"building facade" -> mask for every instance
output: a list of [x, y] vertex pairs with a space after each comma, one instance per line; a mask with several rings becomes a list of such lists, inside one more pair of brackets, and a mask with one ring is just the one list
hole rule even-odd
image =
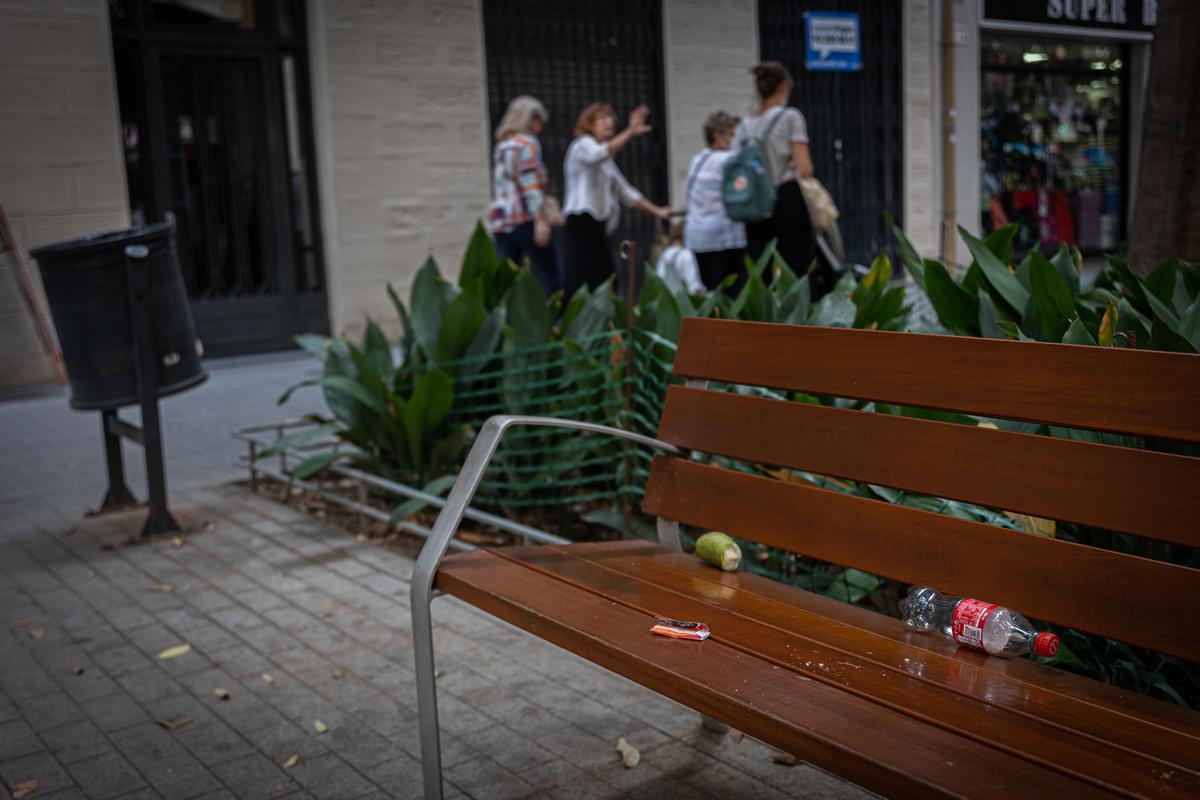
[[[1059, 239], [1110, 247], [1122, 237], [1134, 178], [1152, 0], [1051, 0], [995, 4], [985, 0], [434, 0], [0, 0], [0, 199], [22, 248], [175, 214], [183, 266], [197, 324], [209, 355], [276, 350], [301, 331], [357, 332], [368, 316], [391, 323], [387, 283], [406, 296], [412, 275], [429, 254], [453, 275], [470, 229], [488, 206], [491, 130], [511, 95], [535, 93], [552, 115], [544, 139], [553, 190], [561, 191], [561, 157], [579, 108], [595, 99], [611, 100], [623, 116], [639, 101], [652, 105], [654, 131], [620, 154], [622, 169], [655, 202], [681, 206], [689, 160], [702, 147], [701, 122], [714, 109], [746, 113], [753, 104], [750, 66], [765, 57], [782, 60], [797, 78], [795, 101], [808, 116], [815, 167], [839, 203], [850, 257], [862, 261], [889, 244], [882, 211], [892, 211], [922, 253], [951, 254], [953, 224], [978, 233], [1008, 217], [1034, 228], [1027, 240], [1051, 242], [1047, 219], [1057, 219]], [[0, 261], [0, 387], [43, 383], [52, 375], [7, 263]], [[809, 69], [808, 11], [855, 14], [857, 67], [842, 71]], [[650, 223], [629, 220], [624, 234], [646, 238]], [[1003, 7], [1020, 7], [1033, 19], [1007, 19]], [[1112, 23], [1118, 6], [1137, 25]], [[1035, 17], [1048, 9], [1073, 24]], [[1074, 127], [1050, 125], [1054, 114]]]

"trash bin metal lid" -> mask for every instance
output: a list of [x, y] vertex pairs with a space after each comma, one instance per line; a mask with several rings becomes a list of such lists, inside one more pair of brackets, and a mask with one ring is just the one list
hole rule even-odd
[[[32, 256], [40, 262], [44, 259], [56, 260], [66, 255], [81, 256], [114, 249], [123, 256], [124, 247], [130, 244], [149, 242], [159, 239], [173, 230], [174, 224], [173, 220], [166, 220], [121, 231], [111, 231], [86, 235], [81, 237], [38, 247], [30, 251]], [[60, 266], [70, 266], [68, 263]]]

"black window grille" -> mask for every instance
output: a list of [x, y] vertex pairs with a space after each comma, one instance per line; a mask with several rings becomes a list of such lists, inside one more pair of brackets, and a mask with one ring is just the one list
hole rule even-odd
[[[618, 113], [618, 130], [624, 127], [629, 112], [642, 102], [651, 107], [653, 131], [629, 144], [617, 155], [617, 163], [632, 185], [657, 204], [667, 203], [668, 175], [662, 47], [662, 16], [660, 0], [484, 0], [483, 6], [490, 120], [494, 130], [512, 97], [531, 94], [544, 104], [551, 118], [540, 137], [549, 174], [550, 194], [563, 197], [563, 161], [579, 112], [592, 101], [610, 102]], [[635, 210], [624, 209], [617, 237], [637, 240], [644, 261], [654, 234], [653, 220]]]
[[[758, 0], [761, 59], [782, 61], [796, 79], [791, 101], [806, 116], [810, 137], [810, 149], [817, 177], [827, 186], [841, 210], [839, 222], [848, 261], [866, 264], [883, 250], [895, 257], [896, 249], [882, 212], [889, 210], [902, 222], [903, 202], [903, 116], [902, 7], [899, 0], [821, 0], [817, 3], [795, 0]], [[803, 14], [809, 11], [858, 12], [860, 19], [862, 69], [857, 72], [808, 72], [805, 67], [806, 42]]]

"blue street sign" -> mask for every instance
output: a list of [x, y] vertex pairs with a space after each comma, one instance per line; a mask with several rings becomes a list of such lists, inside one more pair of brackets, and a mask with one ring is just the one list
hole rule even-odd
[[811, 71], [858, 71], [862, 68], [861, 55], [860, 21], [858, 13], [806, 12], [805, 17], [806, 51], [806, 68]]

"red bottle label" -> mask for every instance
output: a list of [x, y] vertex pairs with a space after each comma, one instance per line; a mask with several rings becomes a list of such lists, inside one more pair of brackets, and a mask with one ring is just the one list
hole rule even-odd
[[983, 629], [988, 618], [999, 606], [972, 599], [963, 599], [954, 610], [951, 627], [953, 637], [959, 644], [984, 651], [983, 642]]

